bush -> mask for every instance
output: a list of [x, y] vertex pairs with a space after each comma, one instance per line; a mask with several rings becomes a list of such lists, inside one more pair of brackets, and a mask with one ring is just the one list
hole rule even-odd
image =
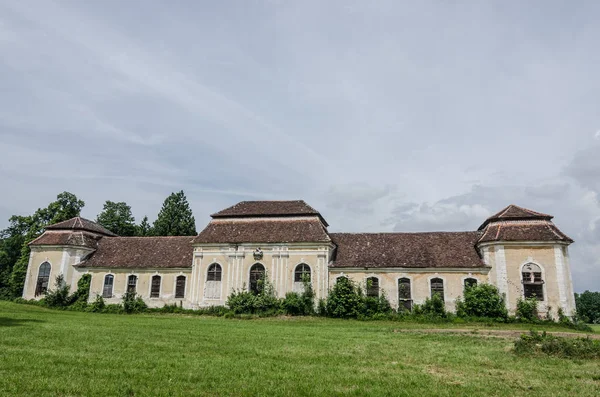
[[117, 314], [121, 314], [124, 313], [124, 309], [123, 305], [119, 304], [109, 304], [105, 306], [102, 312], [105, 313]]
[[514, 350], [516, 354], [525, 355], [534, 355], [542, 353], [547, 355], [565, 358], [592, 359], [596, 359], [600, 358], [600, 341], [587, 338], [566, 338], [549, 335], [545, 331], [541, 334], [532, 330], [529, 334], [524, 334], [514, 343]]
[[55, 290], [49, 290], [46, 292], [44, 300], [46, 305], [51, 308], [65, 308], [70, 305], [69, 292], [70, 288], [65, 282], [62, 274], [59, 274], [55, 280]]
[[71, 304], [80, 307], [85, 308], [86, 305], [89, 298], [89, 294], [91, 282], [91, 274], [84, 274], [79, 280], [77, 284], [77, 289], [73, 295], [69, 299]]
[[586, 320], [587, 322], [596, 324], [600, 324], [600, 292], [591, 292], [587, 290], [581, 294], [575, 294], [575, 298], [576, 304], [577, 314], [582, 320]]
[[127, 291], [123, 296], [123, 300], [122, 305], [123, 311], [128, 314], [135, 313], [140, 313], [146, 311], [147, 307], [146, 303], [144, 301], [141, 296], [137, 295], [136, 291]]
[[295, 292], [288, 292], [282, 302], [282, 308], [287, 315], [310, 315], [314, 314], [314, 292], [312, 288], [312, 284], [307, 280], [304, 280], [303, 285], [303, 292], [299, 294]]
[[445, 304], [439, 294], [436, 293], [435, 292], [431, 298], [426, 298], [425, 302], [421, 306], [415, 305], [415, 309], [413, 310], [417, 315], [421, 314], [426, 316], [443, 318], [447, 317], [447, 313], [445, 309]]
[[226, 302], [226, 306], [229, 307], [234, 314], [250, 313], [254, 313], [254, 303], [256, 296], [251, 292], [243, 289], [241, 290], [234, 290], [228, 297]]
[[233, 290], [228, 297], [226, 304], [229, 309], [235, 314], [249, 314], [276, 315], [281, 313], [281, 300], [276, 297], [274, 288], [266, 274], [259, 282], [260, 287], [258, 293], [256, 294], [246, 290], [245, 287], [240, 290]]
[[523, 299], [519, 298], [517, 301], [516, 314], [517, 319], [522, 320], [531, 321], [535, 321], [539, 320], [538, 306], [538, 302], [536, 298], [531, 298]]
[[86, 311], [90, 312], [99, 313], [104, 311], [106, 305], [105, 304], [103, 297], [100, 295], [96, 295], [95, 301], [91, 303], [86, 309]]
[[353, 281], [346, 277], [340, 277], [335, 284], [327, 297], [326, 312], [329, 317], [344, 318], [357, 318], [361, 313], [362, 294], [358, 286]]
[[495, 286], [488, 284], [480, 284], [466, 287], [463, 295], [463, 299], [458, 299], [456, 303], [457, 313], [458, 317], [481, 317], [497, 319], [504, 321], [509, 317], [504, 298]]

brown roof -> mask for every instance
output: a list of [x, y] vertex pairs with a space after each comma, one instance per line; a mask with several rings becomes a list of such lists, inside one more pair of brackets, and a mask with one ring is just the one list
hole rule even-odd
[[329, 226], [319, 212], [302, 200], [295, 200], [293, 201], [243, 201], [223, 210], [211, 215], [214, 218], [228, 218], [251, 217], [279, 217], [302, 216], [318, 216], [325, 225]]
[[317, 218], [295, 219], [283, 219], [238, 220], [216, 219], [210, 222], [202, 232], [192, 240], [195, 243], [281, 243], [304, 242], [329, 242], [331, 241], [323, 224]]
[[483, 230], [490, 222], [506, 220], [546, 220], [550, 221], [553, 217], [553, 216], [531, 210], [512, 204], [511, 204], [499, 212], [487, 218], [485, 222], [480, 226], [478, 230]]
[[572, 239], [560, 231], [552, 222], [544, 220], [533, 220], [531, 221], [509, 221], [495, 222], [490, 224], [486, 227], [482, 236], [479, 242], [500, 241], [560, 241], [568, 243], [573, 243]]
[[411, 268], [446, 268], [450, 267], [467, 268], [479, 268], [485, 266], [476, 249], [476, 244], [481, 234], [477, 232], [432, 232], [428, 233], [332, 233], [331, 237], [337, 248], [334, 261], [330, 267], [335, 268], [357, 267], [384, 268], [404, 267]]
[[168, 237], [118, 237], [102, 238], [98, 243], [97, 250], [76, 266], [82, 268], [188, 268], [192, 266], [193, 249], [190, 236], [170, 236]]
[[85, 247], [96, 249], [97, 248], [98, 240], [102, 238], [101, 236], [83, 231], [47, 231], [28, 244], [32, 246], [43, 246], [52, 245], [65, 246], [63, 245]]
[[97, 223], [81, 217], [75, 217], [70, 219], [56, 224], [50, 225], [45, 228], [47, 230], [84, 230], [103, 235], [110, 236], [117, 236], [116, 234], [110, 231]]

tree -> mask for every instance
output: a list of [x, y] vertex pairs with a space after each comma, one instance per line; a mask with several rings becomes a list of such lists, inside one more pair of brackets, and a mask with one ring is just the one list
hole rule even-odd
[[484, 317], [498, 319], [506, 319], [508, 315], [503, 295], [501, 295], [496, 287], [490, 284], [476, 284], [478, 285], [467, 286], [464, 291], [463, 298], [456, 301], [457, 313], [460, 317]]
[[173, 193], [165, 200], [156, 220], [153, 225], [153, 235], [160, 236], [191, 236], [196, 235], [195, 220], [184, 192], [181, 191], [177, 193]]
[[575, 294], [576, 307], [578, 316], [587, 321], [591, 323], [600, 323], [600, 292], [592, 292], [587, 290], [580, 294]]
[[131, 211], [131, 207], [124, 202], [113, 202], [109, 200], [104, 203], [102, 212], [97, 217], [96, 222], [100, 224], [112, 232], [120, 236], [132, 236], [136, 235], [136, 227], [134, 218]]
[[147, 215], [146, 217], [145, 215], [140, 224], [136, 226], [136, 235], [139, 236], [144, 237], [153, 235], [152, 234], [152, 228], [148, 220], [148, 219]]

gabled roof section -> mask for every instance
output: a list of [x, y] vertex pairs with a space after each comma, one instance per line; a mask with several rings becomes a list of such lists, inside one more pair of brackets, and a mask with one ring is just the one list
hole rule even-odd
[[98, 234], [92, 233], [86, 231], [60, 230], [52, 231], [45, 232], [40, 236], [28, 244], [31, 246], [67, 246], [84, 247], [94, 249], [96, 249], [98, 242], [103, 236]]
[[292, 200], [290, 201], [243, 201], [223, 210], [211, 215], [213, 219], [226, 218], [274, 217], [292, 217], [315, 216], [319, 217], [321, 221], [326, 227], [329, 226], [325, 220], [319, 212], [308, 204], [303, 200]]
[[110, 231], [97, 223], [81, 217], [75, 217], [70, 219], [56, 224], [50, 225], [45, 228], [47, 230], [77, 230], [88, 231], [93, 233], [114, 237], [118, 235]]
[[544, 220], [549, 221], [553, 219], [552, 215], [541, 213], [512, 204], [511, 204], [499, 212], [487, 218], [485, 222], [480, 226], [478, 230], [482, 230], [491, 222], [501, 221], [520, 220]]

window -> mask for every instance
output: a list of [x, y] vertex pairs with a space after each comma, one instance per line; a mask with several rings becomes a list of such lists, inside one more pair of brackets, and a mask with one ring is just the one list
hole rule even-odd
[[303, 263], [296, 266], [294, 274], [294, 282], [301, 282], [305, 281], [310, 282], [311, 280], [311, 271], [310, 267], [306, 264]]
[[111, 298], [113, 294], [114, 276], [110, 274], [109, 274], [105, 276], [104, 281], [102, 297], [105, 298]]
[[379, 297], [379, 279], [376, 277], [371, 277], [367, 278], [367, 290], [366, 292], [368, 297]]
[[398, 281], [398, 288], [399, 308], [405, 310], [410, 311], [412, 310], [411, 287], [411, 283], [410, 279], [406, 278], [400, 278]]
[[251, 267], [250, 272], [250, 280], [249, 278], [250, 291], [257, 294], [262, 290], [263, 286], [263, 282], [265, 275], [265, 269], [263, 265], [258, 262]]
[[466, 278], [464, 281], [464, 287], [465, 289], [469, 287], [476, 286], [477, 284], [477, 279], [473, 278]]
[[48, 262], [44, 262], [39, 266], [38, 276], [36, 285], [35, 296], [41, 295], [46, 293], [48, 288], [51, 266]]
[[158, 275], [154, 275], [151, 280], [151, 288], [150, 297], [153, 298], [158, 298], [160, 295], [161, 280], [161, 276]]
[[544, 281], [542, 277], [542, 273], [541, 268], [537, 265], [532, 263], [528, 263], [523, 267], [522, 272], [522, 279], [524, 294], [524, 298], [535, 298], [539, 301], [544, 301], [544, 292], [543, 287]]
[[438, 294], [442, 300], [442, 301], [446, 300], [444, 298], [444, 283], [442, 279], [440, 278], [433, 278], [430, 280], [431, 286], [431, 297], [435, 296], [434, 295], [434, 294]]
[[207, 281], [221, 281], [222, 275], [222, 269], [220, 265], [216, 263], [214, 263], [209, 266], [207, 276]]
[[128, 276], [127, 291], [128, 292], [136, 293], [137, 276], [133, 275]]
[[184, 298], [185, 294], [185, 291], [186, 277], [182, 275], [181, 275], [176, 278], [175, 299], [180, 299]]

